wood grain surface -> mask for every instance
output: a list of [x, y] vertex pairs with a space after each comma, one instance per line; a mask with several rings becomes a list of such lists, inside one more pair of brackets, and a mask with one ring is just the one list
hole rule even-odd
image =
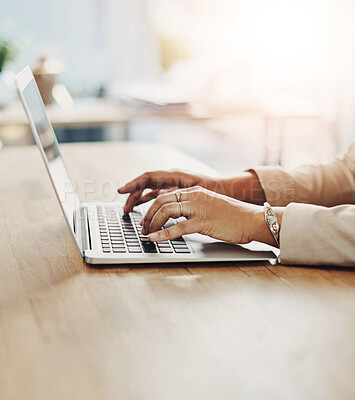
[[[355, 274], [353, 270], [319, 268], [271, 266], [263, 263], [237, 264], [233, 263], [215, 264], [141, 266], [95, 269], [84, 264], [69, 233], [37, 148], [29, 147], [0, 150], [0, 400], [42, 400], [111, 399], [143, 400], [303, 399], [355, 399]], [[62, 145], [71, 175], [83, 200], [103, 199], [112, 200], [116, 195], [116, 187], [146, 169], [179, 167], [209, 173], [204, 165], [168, 147], [122, 143]]]

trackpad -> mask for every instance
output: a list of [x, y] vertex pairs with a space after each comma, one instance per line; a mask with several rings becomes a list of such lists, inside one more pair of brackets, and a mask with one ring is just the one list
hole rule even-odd
[[205, 257], [222, 258], [230, 259], [231, 258], [239, 258], [247, 260], [264, 259], [273, 259], [277, 257], [274, 252], [272, 247], [258, 242], [253, 242], [246, 245], [238, 245], [217, 240], [198, 234], [184, 236], [192, 247], [196, 253], [202, 252]]

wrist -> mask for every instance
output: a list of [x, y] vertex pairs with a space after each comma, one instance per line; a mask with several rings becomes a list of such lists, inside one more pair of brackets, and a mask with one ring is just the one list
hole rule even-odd
[[197, 185], [202, 187], [206, 189], [217, 193], [224, 194], [225, 194], [218, 190], [223, 187], [222, 180], [222, 179], [203, 176], [198, 179]]
[[226, 179], [222, 180], [223, 184], [222, 185], [226, 190], [228, 196], [240, 200], [250, 203], [261, 205], [266, 201], [265, 194], [263, 190], [259, 179], [257, 175], [254, 171], [249, 171], [243, 173], [236, 177], [231, 179]]

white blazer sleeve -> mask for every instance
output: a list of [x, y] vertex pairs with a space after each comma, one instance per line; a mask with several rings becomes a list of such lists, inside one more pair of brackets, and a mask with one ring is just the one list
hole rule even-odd
[[329, 208], [312, 205], [292, 203], [285, 208], [283, 216], [280, 234], [280, 256], [282, 264], [330, 265], [339, 266], [348, 266], [355, 267], [355, 205], [345, 205]]

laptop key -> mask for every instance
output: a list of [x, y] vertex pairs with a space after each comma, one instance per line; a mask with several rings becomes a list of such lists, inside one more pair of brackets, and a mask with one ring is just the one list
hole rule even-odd
[[175, 253], [190, 253], [190, 250], [187, 248], [174, 248]]
[[126, 249], [124, 248], [114, 248], [113, 251], [115, 253], [126, 253]]
[[188, 248], [187, 244], [183, 243], [185, 244], [174, 244], [172, 245], [174, 249], [175, 248]]
[[162, 253], [173, 253], [173, 249], [169, 248], [160, 248], [159, 246], [159, 252]]
[[157, 246], [160, 248], [171, 248], [171, 246], [172, 245], [168, 244], [163, 243], [165, 244], [157, 243]]
[[126, 247], [124, 246], [120, 246], [122, 247], [113, 247], [113, 251], [121, 251], [126, 252]]
[[143, 249], [145, 253], [157, 253], [157, 250], [154, 244], [150, 242], [149, 243], [143, 242], [142, 245]]
[[142, 253], [142, 249], [139, 247], [128, 247], [129, 254], [130, 253]]
[[178, 244], [185, 243], [184, 239], [180, 237], [181, 238], [178, 238], [171, 240], [171, 243], [174, 244]]

